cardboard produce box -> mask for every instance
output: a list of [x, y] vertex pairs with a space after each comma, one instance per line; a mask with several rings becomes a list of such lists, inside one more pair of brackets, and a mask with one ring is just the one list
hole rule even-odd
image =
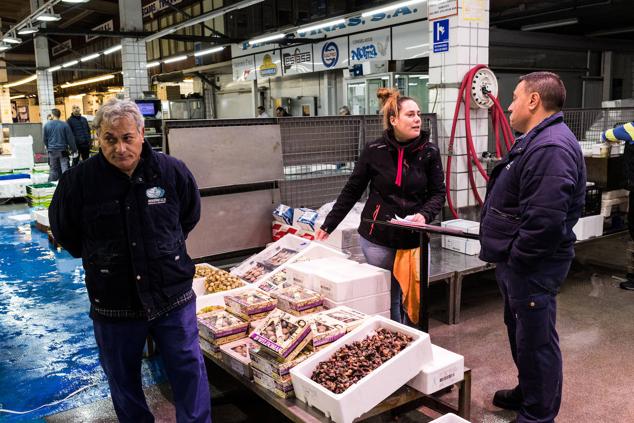
[[339, 306], [324, 311], [318, 314], [324, 315], [331, 319], [335, 320], [344, 326], [347, 332], [349, 332], [361, 324], [366, 319], [370, 316], [359, 311], [346, 306]]
[[248, 338], [243, 338], [243, 339], [222, 345], [220, 348], [223, 362], [235, 371], [248, 379], [252, 379], [252, 375], [250, 363], [251, 361], [249, 351], [253, 341]]
[[224, 297], [225, 305], [230, 312], [248, 321], [262, 319], [276, 307], [277, 300], [262, 290], [252, 287], [250, 288]]
[[249, 336], [279, 361], [282, 362], [291, 360], [300, 353], [305, 346], [309, 343], [312, 337], [310, 326], [304, 318], [297, 317], [277, 309], [268, 316], [265, 323], [254, 331], [254, 332]]
[[317, 313], [308, 317], [313, 335], [311, 345], [314, 350], [320, 349], [340, 338], [346, 334], [346, 326], [341, 322], [321, 313]]
[[198, 325], [200, 336], [213, 344], [219, 345], [233, 341], [237, 339], [246, 337], [249, 324], [248, 322], [224, 310], [219, 310], [197, 315]]
[[323, 296], [316, 292], [298, 285], [292, 285], [292, 286], [281, 288], [273, 292], [272, 294], [277, 300], [277, 308], [294, 315], [299, 316], [311, 313], [317, 308], [322, 306], [323, 302]]
[[257, 343], [253, 343], [250, 348], [251, 366], [256, 368], [265, 374], [272, 377], [273, 379], [285, 382], [290, 381], [290, 369], [294, 367], [312, 355], [313, 351], [307, 346], [292, 360], [284, 362], [280, 362], [272, 355]]
[[253, 378], [254, 382], [260, 386], [274, 393], [278, 396], [285, 399], [294, 397], [293, 385], [291, 381], [287, 381], [283, 382], [279, 380], [276, 380], [255, 368], [252, 369]]

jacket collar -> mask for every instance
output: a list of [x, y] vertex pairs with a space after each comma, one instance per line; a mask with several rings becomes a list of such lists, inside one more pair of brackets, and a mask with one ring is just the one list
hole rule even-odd
[[563, 112], [557, 112], [541, 121], [541, 122], [522, 137], [516, 140], [518, 148], [522, 149], [526, 148], [529, 143], [540, 133], [546, 128], [552, 125], [563, 122]]
[[424, 145], [428, 139], [428, 133], [424, 131], [421, 131], [420, 136], [412, 140], [405, 143], [398, 142], [394, 137], [393, 130], [389, 129], [383, 131], [383, 138], [387, 145], [396, 149], [397, 150], [404, 149], [405, 153], [409, 153]]

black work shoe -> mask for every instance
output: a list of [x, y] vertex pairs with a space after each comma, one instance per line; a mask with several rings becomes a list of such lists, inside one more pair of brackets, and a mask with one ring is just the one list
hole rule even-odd
[[513, 389], [505, 390], [500, 390], [495, 393], [493, 399], [493, 405], [503, 409], [512, 410], [519, 410], [521, 406], [522, 401], [522, 397], [519, 386], [518, 386]]
[[620, 283], [620, 287], [623, 289], [628, 290], [634, 290], [634, 280], [630, 279], [630, 280], [623, 282]]

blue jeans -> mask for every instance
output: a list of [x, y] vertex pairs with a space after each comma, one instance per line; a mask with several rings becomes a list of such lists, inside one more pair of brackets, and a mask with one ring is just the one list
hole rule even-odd
[[176, 413], [177, 422], [211, 422], [211, 402], [208, 381], [203, 357], [199, 346], [197, 322], [195, 312], [195, 302], [193, 301], [183, 307], [151, 321], [135, 321], [109, 322], [94, 320], [94, 332], [98, 347], [101, 364], [107, 376], [114, 408], [120, 422], [140, 423], [154, 422], [154, 418], [147, 405], [142, 387], [141, 364], [144, 345], [148, 335], [152, 335], [158, 346], [172, 390]]
[[49, 167], [50, 165], [49, 176], [49, 181], [55, 181], [59, 180], [61, 176], [64, 172], [68, 170], [69, 166], [69, 158], [63, 155], [67, 153], [64, 151], [48, 151]]
[[393, 266], [397, 249], [379, 245], [371, 242], [360, 236], [360, 244], [367, 263], [380, 268], [391, 271], [391, 287], [390, 291], [391, 295], [390, 308], [390, 318], [395, 321], [400, 323], [404, 323], [404, 312], [402, 306], [402, 292], [399, 284], [393, 274]]

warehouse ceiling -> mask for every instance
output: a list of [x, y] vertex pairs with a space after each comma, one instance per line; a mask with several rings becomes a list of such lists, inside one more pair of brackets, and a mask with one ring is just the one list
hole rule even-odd
[[[522, 31], [526, 33], [552, 33], [588, 37], [608, 43], [612, 40], [634, 40], [634, 25], [631, 21], [633, 0], [560, 0], [556, 1], [528, 0], [490, 0], [490, 22], [492, 28]], [[73, 4], [61, 2], [55, 6], [55, 12], [63, 16], [61, 21], [47, 24], [49, 30], [88, 30], [111, 19], [118, 23], [119, 11], [118, 0], [91, 0], [86, 3]], [[35, 65], [32, 36], [21, 36], [25, 41], [5, 54], [10, 81], [18, 80], [34, 72]], [[30, 0], [0, 0], [0, 27], [3, 32], [30, 14]], [[67, 39], [69, 35], [49, 35], [49, 49]], [[529, 26], [539, 25], [546, 27], [535, 29]], [[264, 0], [271, 3], [277, 0]], [[150, 0], [144, 0], [144, 5]]]

